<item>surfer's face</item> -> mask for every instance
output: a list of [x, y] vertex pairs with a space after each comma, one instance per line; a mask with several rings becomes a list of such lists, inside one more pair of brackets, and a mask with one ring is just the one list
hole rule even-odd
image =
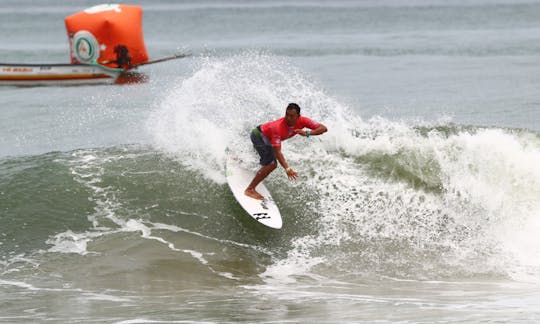
[[300, 116], [296, 110], [297, 109], [287, 109], [286, 111], [285, 120], [287, 124], [287, 125], [291, 127], [295, 125], [299, 117]]

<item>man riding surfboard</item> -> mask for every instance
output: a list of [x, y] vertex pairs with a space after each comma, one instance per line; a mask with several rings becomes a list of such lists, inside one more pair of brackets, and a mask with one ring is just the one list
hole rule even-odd
[[252, 198], [262, 200], [263, 196], [255, 190], [256, 186], [266, 178], [271, 172], [277, 168], [276, 159], [285, 170], [287, 175], [290, 180], [296, 179], [298, 175], [296, 171], [289, 166], [284, 157], [281, 151], [281, 142], [297, 134], [307, 137], [324, 134], [327, 130], [326, 126], [300, 114], [301, 108], [295, 103], [291, 103], [287, 106], [285, 116], [279, 119], [262, 124], [253, 129], [250, 136], [252, 142], [260, 157], [260, 163], [262, 166], [246, 189], [244, 194]]

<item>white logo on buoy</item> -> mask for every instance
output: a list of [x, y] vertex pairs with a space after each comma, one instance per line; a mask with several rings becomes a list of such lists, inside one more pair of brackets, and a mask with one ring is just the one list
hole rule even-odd
[[84, 10], [84, 12], [88, 13], [89, 14], [93, 14], [102, 12], [107, 11], [112, 11], [121, 12], [120, 5], [118, 4], [104, 4], [100, 5], [97, 5], [90, 8]]
[[100, 54], [99, 45], [97, 39], [88, 31], [80, 31], [75, 34], [73, 38], [72, 49], [73, 55], [76, 60], [82, 63], [91, 63], [97, 60]]

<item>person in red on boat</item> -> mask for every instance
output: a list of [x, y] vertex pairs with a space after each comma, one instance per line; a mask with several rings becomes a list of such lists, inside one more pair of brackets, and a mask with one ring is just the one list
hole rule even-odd
[[276, 120], [262, 124], [253, 129], [250, 137], [252, 142], [260, 157], [261, 168], [256, 174], [254, 178], [245, 190], [245, 195], [255, 199], [265, 199], [262, 195], [255, 190], [256, 186], [266, 178], [271, 172], [277, 168], [276, 159], [285, 170], [287, 175], [290, 180], [294, 180], [298, 178], [298, 173], [288, 165], [281, 151], [281, 142], [297, 134], [307, 137], [324, 134], [327, 130], [326, 126], [300, 114], [301, 108], [295, 103], [291, 103], [287, 106], [285, 116]]

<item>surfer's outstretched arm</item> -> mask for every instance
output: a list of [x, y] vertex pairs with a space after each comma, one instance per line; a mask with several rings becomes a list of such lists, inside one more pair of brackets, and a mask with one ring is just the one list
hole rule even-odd
[[273, 148], [276, 158], [279, 162], [282, 167], [286, 170], [287, 177], [291, 180], [296, 180], [298, 176], [296, 171], [288, 166], [288, 164], [285, 159], [281, 151], [281, 147], [279, 146], [274, 146]]
[[309, 137], [312, 136], [320, 135], [326, 132], [327, 132], [327, 128], [325, 125], [321, 124], [319, 124], [319, 126], [314, 129], [307, 130], [301, 129], [295, 129], [295, 133], [300, 135], [303, 136]]

